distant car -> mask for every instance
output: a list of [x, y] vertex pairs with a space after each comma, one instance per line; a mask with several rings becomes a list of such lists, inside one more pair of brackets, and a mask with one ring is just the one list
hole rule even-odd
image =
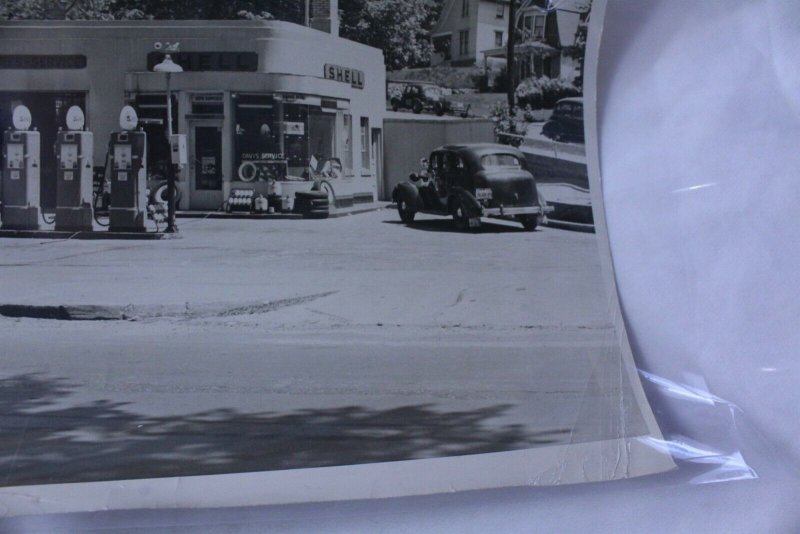
[[423, 171], [419, 174], [412, 173], [407, 181], [396, 186], [392, 193], [401, 221], [411, 225], [417, 212], [431, 214], [452, 216], [457, 228], [461, 230], [479, 229], [482, 216], [515, 220], [521, 223], [525, 230], [532, 231], [539, 225], [544, 214], [553, 211], [539, 197], [534, 177], [526, 168], [525, 158], [520, 151], [507, 145], [484, 143], [448, 145], [435, 149], [428, 158], [422, 158]]
[[432, 83], [418, 82], [406, 82], [403, 86], [400, 94], [391, 98], [391, 106], [393, 111], [398, 111], [402, 109], [409, 109], [414, 113], [418, 114], [424, 111], [432, 112], [439, 116], [449, 113], [456, 114], [467, 118], [470, 106], [449, 100], [445, 97], [443, 88]]
[[559, 100], [554, 107], [551, 117], [542, 127], [542, 134], [552, 139], [559, 141], [569, 141], [584, 142], [583, 98], [577, 97], [571, 97]]

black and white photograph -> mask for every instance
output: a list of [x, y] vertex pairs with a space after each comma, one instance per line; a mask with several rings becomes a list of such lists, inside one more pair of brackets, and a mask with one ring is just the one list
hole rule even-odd
[[558, 485], [620, 479], [668, 471], [674, 466], [642, 389], [625, 334], [602, 231], [595, 227], [599, 195], [590, 189], [585, 146], [594, 136], [583, 120], [595, 91], [585, 83], [587, 41], [595, 24], [591, 0], [253, 0], [180, 2], [165, 0], [18, 0], [0, 5], [0, 129], [3, 134], [0, 233], [0, 504], [5, 515], [180, 506], [231, 506], [410, 495], [517, 485]]

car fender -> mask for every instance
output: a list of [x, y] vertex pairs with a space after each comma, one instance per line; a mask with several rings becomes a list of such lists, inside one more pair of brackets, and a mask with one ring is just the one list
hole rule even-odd
[[460, 200], [467, 211], [467, 215], [471, 218], [481, 216], [483, 210], [480, 204], [472, 194], [467, 190], [461, 187], [452, 187], [450, 193], [450, 199], [451, 203], [455, 199]]
[[395, 203], [399, 202], [401, 200], [408, 206], [416, 210], [420, 210], [424, 209], [424, 204], [417, 187], [409, 182], [402, 182], [395, 187], [392, 193], [392, 198]]

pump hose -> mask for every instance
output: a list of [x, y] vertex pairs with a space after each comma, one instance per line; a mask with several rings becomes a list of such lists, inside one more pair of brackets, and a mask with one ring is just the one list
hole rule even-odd
[[45, 223], [46, 224], [50, 225], [55, 223], [56, 218], [54, 214], [52, 220], [48, 220], [45, 215], [44, 211], [41, 211], [40, 213], [41, 217]]
[[101, 222], [98, 218], [97, 213], [95, 209], [99, 195], [95, 192], [93, 195], [93, 200], [92, 213], [94, 221], [100, 226], [103, 227], [108, 227], [110, 224], [110, 222], [105, 224]]
[[95, 223], [102, 227], [110, 227], [110, 222], [105, 224], [101, 222], [98, 218], [95, 207], [97, 207], [98, 199], [102, 194], [103, 188], [103, 184], [106, 183], [110, 166], [110, 157], [111, 159], [110, 145], [109, 148], [106, 152], [106, 156], [104, 170], [103, 179], [100, 188], [100, 192], [93, 192], [93, 197], [92, 212]]

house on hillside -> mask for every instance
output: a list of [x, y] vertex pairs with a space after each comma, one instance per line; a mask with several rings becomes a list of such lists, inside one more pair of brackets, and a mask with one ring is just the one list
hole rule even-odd
[[433, 49], [431, 65], [447, 65], [458, 66], [483, 65], [487, 60], [481, 51], [500, 47], [506, 42], [509, 12], [509, 0], [445, 0], [439, 19], [431, 34]]
[[[563, 78], [571, 81], [580, 75], [580, 60], [573, 55], [576, 39], [580, 26], [586, 22], [589, 13], [588, 2], [577, 0], [558, 3], [556, 8], [544, 8], [545, 3], [533, 0], [523, 0], [517, 12], [515, 56], [515, 64], [518, 80], [533, 76], [538, 77]], [[480, 51], [488, 66], [490, 62], [505, 61], [507, 50], [505, 40], [502, 45]]]

